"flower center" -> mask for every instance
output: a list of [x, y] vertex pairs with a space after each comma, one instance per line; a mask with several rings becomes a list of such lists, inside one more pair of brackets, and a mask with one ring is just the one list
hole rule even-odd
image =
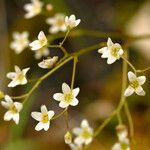
[[60, 27], [63, 25], [64, 25], [64, 20], [65, 19], [61, 18], [56, 21], [56, 25]]
[[92, 134], [86, 129], [83, 129], [82, 133], [82, 137], [85, 139], [87, 139], [91, 138]]
[[121, 143], [121, 150], [126, 150], [128, 147], [129, 146], [125, 143]]
[[18, 74], [17, 79], [17, 80], [22, 81], [24, 78], [25, 77], [23, 73], [22, 72]]
[[11, 112], [15, 114], [16, 113], [18, 112], [16, 106], [15, 107], [14, 103], [10, 109]]
[[47, 123], [49, 120], [48, 115], [49, 114], [46, 113], [42, 114], [42, 121], [43, 123]]
[[139, 82], [136, 80], [135, 80], [130, 83], [131, 87], [133, 87], [135, 89], [139, 86]]
[[73, 94], [71, 93], [68, 93], [64, 94], [64, 96], [65, 102], [70, 103], [73, 99]]
[[111, 55], [117, 58], [118, 58], [118, 53], [120, 49], [119, 47], [112, 46], [111, 49]]

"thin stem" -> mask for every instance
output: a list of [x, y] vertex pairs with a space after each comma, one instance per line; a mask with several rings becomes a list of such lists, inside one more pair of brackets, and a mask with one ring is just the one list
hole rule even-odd
[[68, 30], [63, 40], [59, 45], [62, 46], [64, 43], [70, 32], [70, 30]]
[[11, 96], [12, 99], [22, 99], [27, 97], [28, 95], [28, 93], [18, 96]]
[[54, 120], [58, 118], [64, 114], [67, 110], [67, 108], [65, 108], [62, 112], [54, 116], [51, 120]]
[[150, 67], [148, 67], [142, 70], [138, 70], [135, 72], [139, 73], [143, 73], [146, 72], [150, 70]]
[[68, 112], [68, 106], [65, 113], [65, 115], [66, 127], [69, 132], [69, 118], [68, 115], [69, 117]]
[[72, 77], [71, 86], [71, 90], [73, 90], [75, 78], [76, 68], [78, 59], [76, 58], [78, 57], [74, 57], [73, 68]]
[[122, 56], [122, 58], [125, 62], [126, 61], [127, 64], [132, 68], [135, 73], [137, 72], [135, 68], [126, 58]]

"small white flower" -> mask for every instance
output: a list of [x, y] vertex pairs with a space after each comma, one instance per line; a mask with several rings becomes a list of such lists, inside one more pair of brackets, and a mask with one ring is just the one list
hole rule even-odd
[[57, 93], [53, 95], [53, 97], [56, 101], [60, 101], [59, 106], [59, 107], [64, 108], [68, 107], [69, 105], [74, 106], [76, 106], [79, 102], [77, 98], [75, 97], [77, 96], [79, 92], [79, 88], [76, 88], [72, 90], [71, 89], [66, 83], [63, 83], [62, 86], [62, 92], [64, 93]]
[[23, 85], [27, 83], [26, 74], [30, 68], [26, 68], [22, 70], [17, 66], [13, 67], [15, 68], [15, 72], [11, 72], [7, 73], [6, 77], [7, 75], [7, 79], [8, 78], [12, 80], [8, 85], [8, 87], [14, 87], [18, 85]]
[[108, 37], [107, 46], [102, 48], [98, 50], [99, 53], [103, 53], [102, 54], [101, 58], [109, 58], [107, 60], [107, 64], [111, 64], [115, 62], [116, 60], [120, 59], [120, 58], [123, 54], [124, 52], [120, 44], [118, 43], [113, 43], [111, 39], [109, 38]]
[[71, 15], [70, 17], [66, 16], [65, 19], [65, 24], [67, 28], [71, 29], [77, 26], [78, 26], [81, 21], [80, 19], [77, 19], [77, 21], [75, 15]]
[[32, 50], [38, 50], [45, 46], [46, 46], [47, 42], [47, 39], [43, 31], [40, 31], [38, 35], [38, 40], [36, 40], [29, 44], [29, 46], [30, 46]]
[[41, 108], [41, 112], [33, 112], [32, 111], [31, 116], [36, 120], [40, 122], [36, 125], [35, 130], [38, 131], [42, 130], [43, 128], [46, 132], [48, 130], [50, 125], [50, 121], [54, 115], [55, 114], [54, 111], [50, 110], [49, 112], [44, 104], [43, 106], [42, 104]]
[[25, 14], [25, 18], [28, 19], [29, 19], [41, 13], [43, 5], [43, 3], [41, 1], [37, 0], [31, 0], [31, 3], [27, 4], [24, 5], [24, 8], [27, 13]]
[[51, 69], [56, 63], [58, 59], [58, 57], [56, 56], [52, 57], [54, 58], [49, 58], [42, 61], [43, 62], [38, 63], [38, 66], [45, 69]]
[[73, 129], [73, 133], [77, 136], [74, 141], [77, 145], [79, 145], [83, 144], [87, 145], [91, 143], [93, 139], [93, 130], [89, 125], [87, 120], [83, 120], [81, 123], [81, 128], [75, 128]]
[[82, 150], [82, 145], [78, 145], [74, 143], [70, 143], [72, 144], [69, 144], [69, 146], [71, 149], [72, 150]]
[[64, 139], [66, 144], [71, 144], [72, 142], [72, 135], [68, 130], [64, 136]]
[[64, 14], [55, 14], [55, 16], [51, 18], [49, 18], [45, 21], [50, 25], [51, 25], [50, 29], [49, 30], [50, 33], [58, 33], [60, 31], [65, 32], [67, 29], [65, 25], [65, 18]]
[[23, 107], [22, 103], [17, 102], [13, 102], [13, 100], [7, 95], [5, 95], [5, 101], [1, 101], [1, 105], [7, 109], [9, 110], [5, 113], [4, 118], [5, 121], [10, 121], [12, 119], [17, 125], [19, 122], [19, 113]]
[[10, 48], [14, 50], [16, 54], [20, 54], [24, 49], [28, 47], [29, 43], [28, 36], [29, 38], [29, 33], [26, 31], [22, 32], [24, 33], [14, 32], [13, 35], [13, 39], [15, 40], [10, 43]]
[[45, 55], [45, 57], [49, 55], [50, 53], [49, 49], [44, 47], [44, 48], [39, 49], [35, 51], [35, 58], [37, 59], [41, 59], [43, 55], [44, 57]]
[[130, 96], [131, 95], [135, 92], [137, 95], [144, 96], [145, 95], [145, 91], [143, 89], [141, 85], [143, 85], [145, 83], [146, 79], [146, 77], [145, 76], [141, 76], [137, 77], [133, 72], [129, 71], [128, 74], [128, 78], [130, 83], [128, 87], [125, 91], [124, 95], [126, 96]]

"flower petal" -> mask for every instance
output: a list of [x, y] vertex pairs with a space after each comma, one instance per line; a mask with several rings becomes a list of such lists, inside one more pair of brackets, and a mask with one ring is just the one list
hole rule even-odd
[[20, 112], [23, 107], [22, 103], [16, 102], [14, 102], [14, 104], [18, 112]]
[[74, 88], [76, 89], [72, 89], [74, 90], [72, 91], [75, 98], [77, 96], [80, 90], [80, 88]]
[[8, 74], [7, 72], [7, 76], [6, 74], [7, 78], [13, 79], [17, 77], [15, 76], [18, 75], [14, 72], [9, 72]]
[[55, 93], [53, 96], [53, 97], [56, 101], [60, 101], [64, 100], [64, 94], [60, 93]]
[[19, 122], [19, 113], [15, 113], [14, 115], [13, 113], [13, 119], [16, 124], [20, 123]]
[[59, 104], [59, 107], [64, 108], [68, 107], [69, 105], [69, 104], [63, 101], [62, 100]]
[[78, 99], [74, 98], [70, 104], [71, 106], [75, 106], [78, 105], [79, 102]]
[[140, 85], [143, 85], [146, 81], [146, 77], [145, 76], [141, 76], [137, 78], [138, 81]]
[[71, 89], [70, 89], [69, 85], [68, 85], [65, 83], [63, 83], [62, 86], [62, 90], [64, 94], [66, 93], [70, 93]]
[[31, 114], [32, 118], [33, 118], [38, 121], [41, 121], [41, 115], [43, 115], [39, 112], [32, 112]]
[[81, 123], [81, 127], [84, 128], [88, 128], [89, 126], [89, 124], [87, 120], [85, 118]]
[[137, 79], [136, 75], [132, 72], [130, 70], [128, 73], [128, 78], [130, 82], [131, 82]]
[[111, 64], [115, 62], [116, 60], [116, 58], [111, 56], [109, 56], [107, 60], [107, 64]]
[[129, 87], [125, 90], [124, 96], [128, 97], [129, 96], [133, 94], [134, 92], [134, 88], [131, 87], [131, 86], [127, 86]]
[[4, 115], [4, 120], [6, 121], [10, 121], [13, 117], [13, 113], [12, 115], [11, 111], [7, 111]]
[[76, 136], [80, 135], [80, 134], [82, 130], [81, 128], [75, 128], [74, 127], [73, 132]]
[[44, 124], [41, 122], [40, 122], [35, 126], [35, 130], [38, 131], [42, 130], [44, 128]]
[[139, 86], [139, 87], [135, 89], [136, 94], [141, 96], [145, 96], [146, 93], [145, 92], [141, 86]]
[[41, 113], [47, 113], [48, 111], [47, 112], [47, 107], [44, 105], [42, 105], [41, 108]]
[[43, 126], [44, 130], [47, 131], [49, 129], [50, 123], [49, 121], [48, 123], [44, 123]]
[[53, 112], [55, 111], [48, 111], [48, 114], [49, 120], [53, 117], [55, 113]]
[[111, 39], [112, 38], [108, 38], [107, 42], [107, 46], [110, 47], [113, 45], [114, 45], [114, 44]]
[[41, 46], [43, 46], [39, 40], [36, 40], [29, 44], [30, 48], [31, 46], [31, 50], [37, 50], [41, 48], [43, 47]]

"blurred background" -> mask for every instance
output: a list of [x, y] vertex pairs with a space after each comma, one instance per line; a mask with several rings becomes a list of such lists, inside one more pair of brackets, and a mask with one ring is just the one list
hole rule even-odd
[[[17, 126], [12, 122], [3, 122], [3, 116], [6, 110], [0, 106], [0, 149], [11, 150], [38, 150], [42, 149], [47, 150], [66, 150], [70, 149], [65, 145], [63, 137], [66, 131], [65, 118], [62, 116], [56, 120], [52, 121], [50, 129], [46, 132], [42, 131], [36, 132], [34, 128], [37, 122], [33, 119], [30, 116], [31, 111], [39, 111], [40, 106], [44, 104], [50, 109], [54, 110], [56, 114], [62, 111], [58, 106], [58, 103], [52, 99], [53, 93], [61, 91], [61, 84], [64, 82], [70, 84], [72, 71], [72, 63], [68, 63], [43, 82], [30, 98], [21, 114], [21, 120], [19, 125]], [[121, 61], [118, 61], [112, 65], [107, 65], [105, 59], [101, 59], [96, 50], [79, 58], [75, 82], [75, 86], [79, 86], [81, 91], [78, 97], [80, 101], [78, 107], [69, 107], [69, 118], [70, 128], [79, 126], [82, 119], [86, 118], [94, 129], [95, 128], [106, 119], [109, 115], [116, 107], [120, 99], [121, 91], [121, 80], [122, 70]], [[81, 0], [42, 0], [45, 4], [50, 3], [53, 5], [56, 12], [60, 12], [68, 15], [73, 13], [82, 20], [79, 28], [107, 32], [125, 33], [133, 35], [137, 35], [150, 34], [150, 1], [142, 0]], [[17, 31], [21, 32], [26, 30], [30, 32], [30, 41], [32, 41], [42, 29], [47, 35], [49, 26], [45, 22], [46, 17], [42, 15], [37, 16], [29, 20], [25, 20], [23, 6], [31, 1], [25, 0], [0, 0], [0, 84], [0, 89], [10, 95], [20, 95], [30, 89], [34, 83], [30, 83], [26, 86], [18, 86], [12, 89], [6, 87], [9, 81], [6, 78], [6, 73], [13, 70], [15, 64], [23, 68], [31, 66], [31, 69], [28, 78], [32, 79], [40, 76], [47, 72], [47, 71], [40, 69], [36, 64], [40, 61], [34, 59], [34, 53], [29, 49], [24, 50], [20, 55], [16, 55], [9, 47], [9, 45], [12, 40], [12, 32]], [[149, 75], [147, 72], [147, 83], [143, 86], [147, 94], [145, 97], [140, 97], [136, 95], [127, 98], [132, 115], [135, 131], [135, 141], [137, 146], [136, 150], [150, 150], [150, 108], [149, 79]], [[142, 69], [150, 66], [150, 39], [148, 40], [139, 40], [131, 44], [129, 50], [130, 56], [130, 60], [136, 68]], [[117, 140], [115, 128], [118, 122], [115, 117], [111, 122], [94, 141], [91, 146], [90, 150], [109, 150], [111, 147]], [[68, 38], [65, 44], [66, 49], [70, 52], [72, 52], [106, 40], [106, 38], [84, 37]], [[57, 56], [62, 57], [62, 53], [58, 50], [54, 49], [50, 49], [50, 56], [59, 55]], [[125, 41], [118, 39], [112, 40], [122, 43]], [[125, 116], [123, 114], [124, 123], [128, 124]], [[58, 39], [56, 43], [62, 40]]]

